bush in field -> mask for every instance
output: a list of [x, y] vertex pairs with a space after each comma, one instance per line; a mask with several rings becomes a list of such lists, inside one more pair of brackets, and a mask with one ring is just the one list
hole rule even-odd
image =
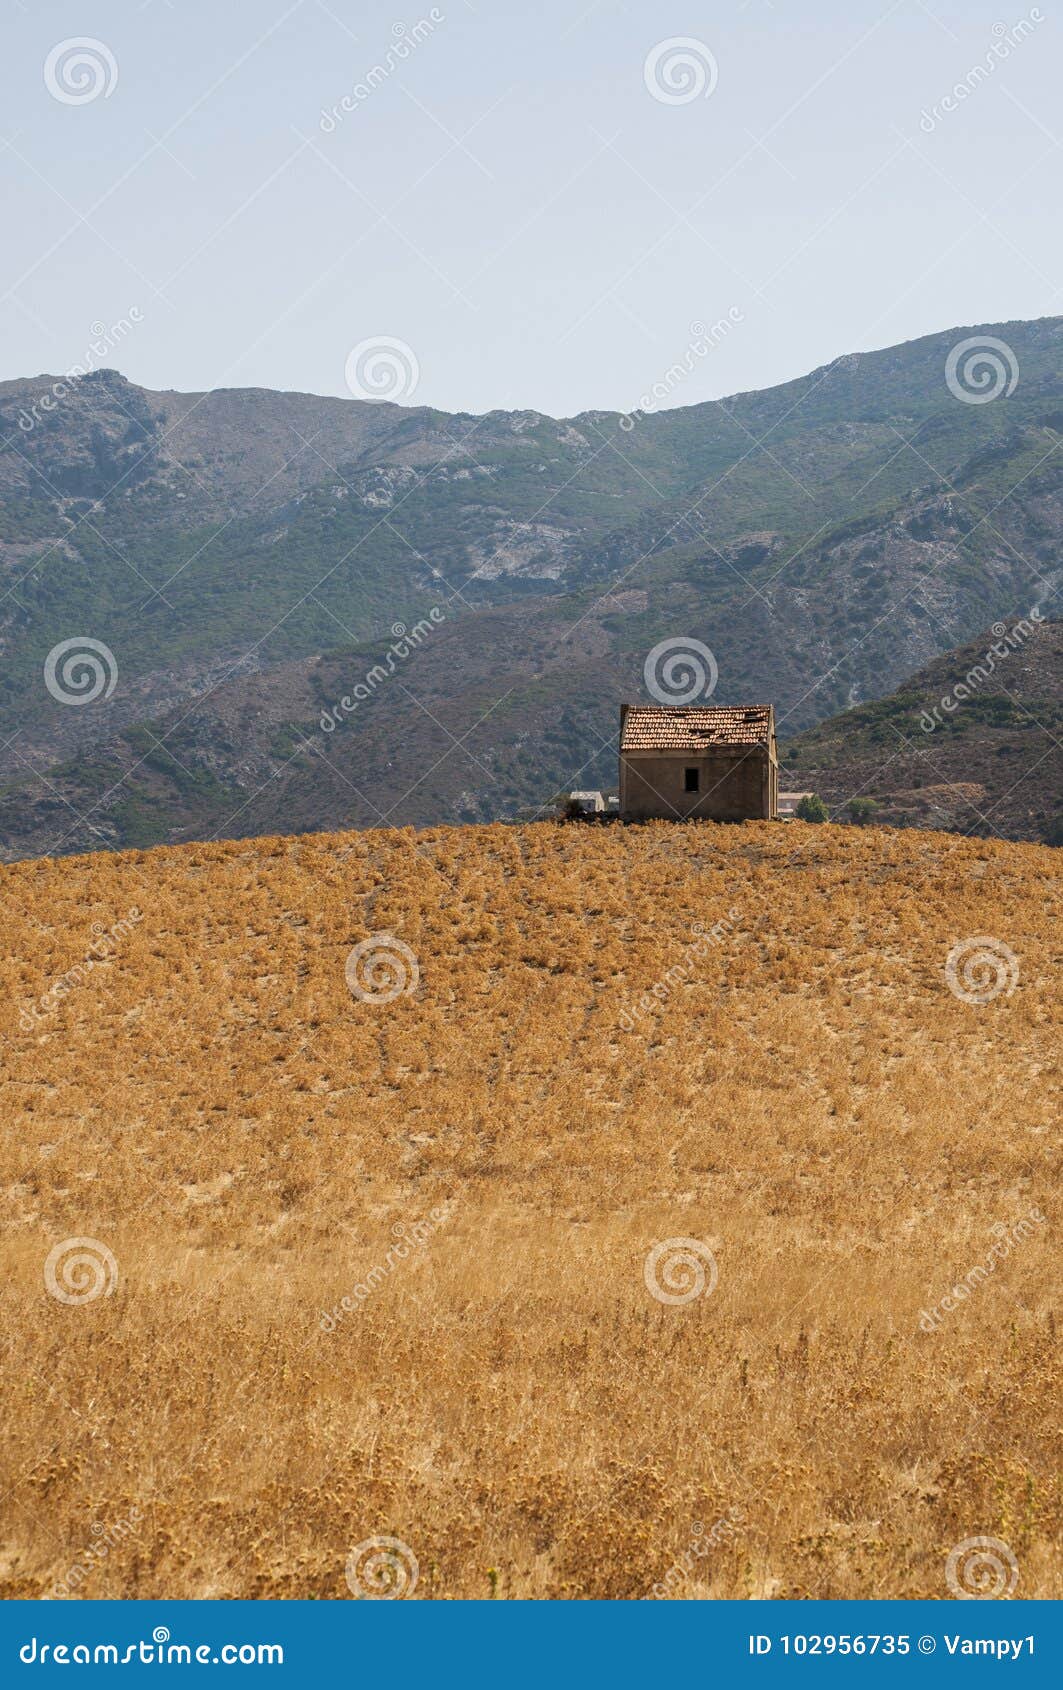
[[824, 823], [829, 821], [829, 813], [823, 801], [817, 794], [803, 796], [798, 805], [796, 811], [797, 818], [810, 823]]

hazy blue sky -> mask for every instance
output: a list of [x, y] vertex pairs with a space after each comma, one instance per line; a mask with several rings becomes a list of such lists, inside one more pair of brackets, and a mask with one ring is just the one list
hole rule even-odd
[[[75, 0], [36, 4], [3, 0], [1, 163], [4, 200], [2, 377], [62, 371], [83, 360], [94, 337], [134, 311], [141, 317], [106, 363], [150, 387], [267, 386], [345, 395], [347, 355], [358, 342], [391, 336], [414, 350], [420, 377], [410, 400], [461, 410], [528, 406], [563, 415], [588, 407], [630, 409], [695, 340], [690, 325], [732, 317], [731, 327], [669, 397], [682, 405], [784, 380], [844, 352], [883, 346], [938, 329], [1063, 311], [1063, 222], [1059, 216], [1061, 27], [1056, 9], [978, 0], [731, 1], [710, 7], [677, 0], [440, 1], [248, 0]], [[658, 54], [663, 91], [697, 97], [671, 102], [649, 92], [646, 57], [673, 36], [693, 39], [692, 84], [668, 84], [669, 48]], [[85, 83], [53, 49], [83, 36], [96, 42]], [[958, 83], [968, 90], [949, 112], [940, 103]]]

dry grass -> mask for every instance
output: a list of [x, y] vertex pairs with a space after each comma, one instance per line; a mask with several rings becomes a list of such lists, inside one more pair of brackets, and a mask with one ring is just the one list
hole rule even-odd
[[[1052, 851], [938, 835], [753, 824], [742, 827], [482, 828], [261, 840], [19, 865], [0, 871], [8, 954], [3, 974], [1, 1591], [32, 1596], [63, 1586], [91, 1596], [348, 1596], [343, 1567], [351, 1546], [376, 1532], [400, 1536], [420, 1559], [420, 1596], [644, 1596], [728, 1510], [735, 1525], [669, 1586], [691, 1596], [945, 1596], [944, 1559], [959, 1539], [990, 1534], [1011, 1546], [1024, 1596], [1060, 1595], [1056, 1348], [1049, 1299], [1058, 1096], [1054, 1086]], [[343, 982], [350, 947], [381, 930], [400, 936], [420, 960], [418, 987], [385, 1006], [356, 1000]], [[642, 1277], [649, 1248], [677, 1235], [705, 1240], [719, 1264], [717, 1289], [677, 1307], [656, 1301]], [[958, 1001], [942, 972], [955, 940], [996, 935], [1019, 959], [1016, 989], [980, 1006]], [[44, 1289], [45, 1256], [71, 1235], [101, 1240], [119, 1264], [114, 1293], [67, 1306]], [[931, 1335], [918, 1319], [1034, 1206], [1045, 1216]], [[620, 1028], [634, 1001], [687, 955], [695, 921], [709, 926], [731, 908], [735, 925], [631, 1032]], [[95, 923], [108, 931], [136, 905], [144, 916], [31, 1027], [25, 1009], [87, 956]], [[359, 1303], [351, 1293], [398, 1238], [451, 1199], [449, 1216]], [[320, 1320], [346, 1293], [354, 1305], [327, 1333]]]

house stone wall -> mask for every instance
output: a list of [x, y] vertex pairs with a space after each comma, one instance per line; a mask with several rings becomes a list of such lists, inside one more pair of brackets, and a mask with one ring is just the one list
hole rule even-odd
[[[776, 810], [777, 772], [765, 749], [743, 751], [727, 756], [687, 753], [624, 753], [620, 762], [621, 789], [620, 804], [622, 814], [632, 819], [677, 818], [736, 820], [771, 817]], [[689, 793], [684, 790], [684, 770], [689, 767], [699, 768], [699, 792]]]

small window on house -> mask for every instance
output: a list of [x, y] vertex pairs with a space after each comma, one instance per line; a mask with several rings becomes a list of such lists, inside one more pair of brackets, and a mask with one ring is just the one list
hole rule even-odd
[[697, 767], [686, 767], [684, 770], [684, 790], [687, 792], [698, 792], [699, 788], [699, 771]]

